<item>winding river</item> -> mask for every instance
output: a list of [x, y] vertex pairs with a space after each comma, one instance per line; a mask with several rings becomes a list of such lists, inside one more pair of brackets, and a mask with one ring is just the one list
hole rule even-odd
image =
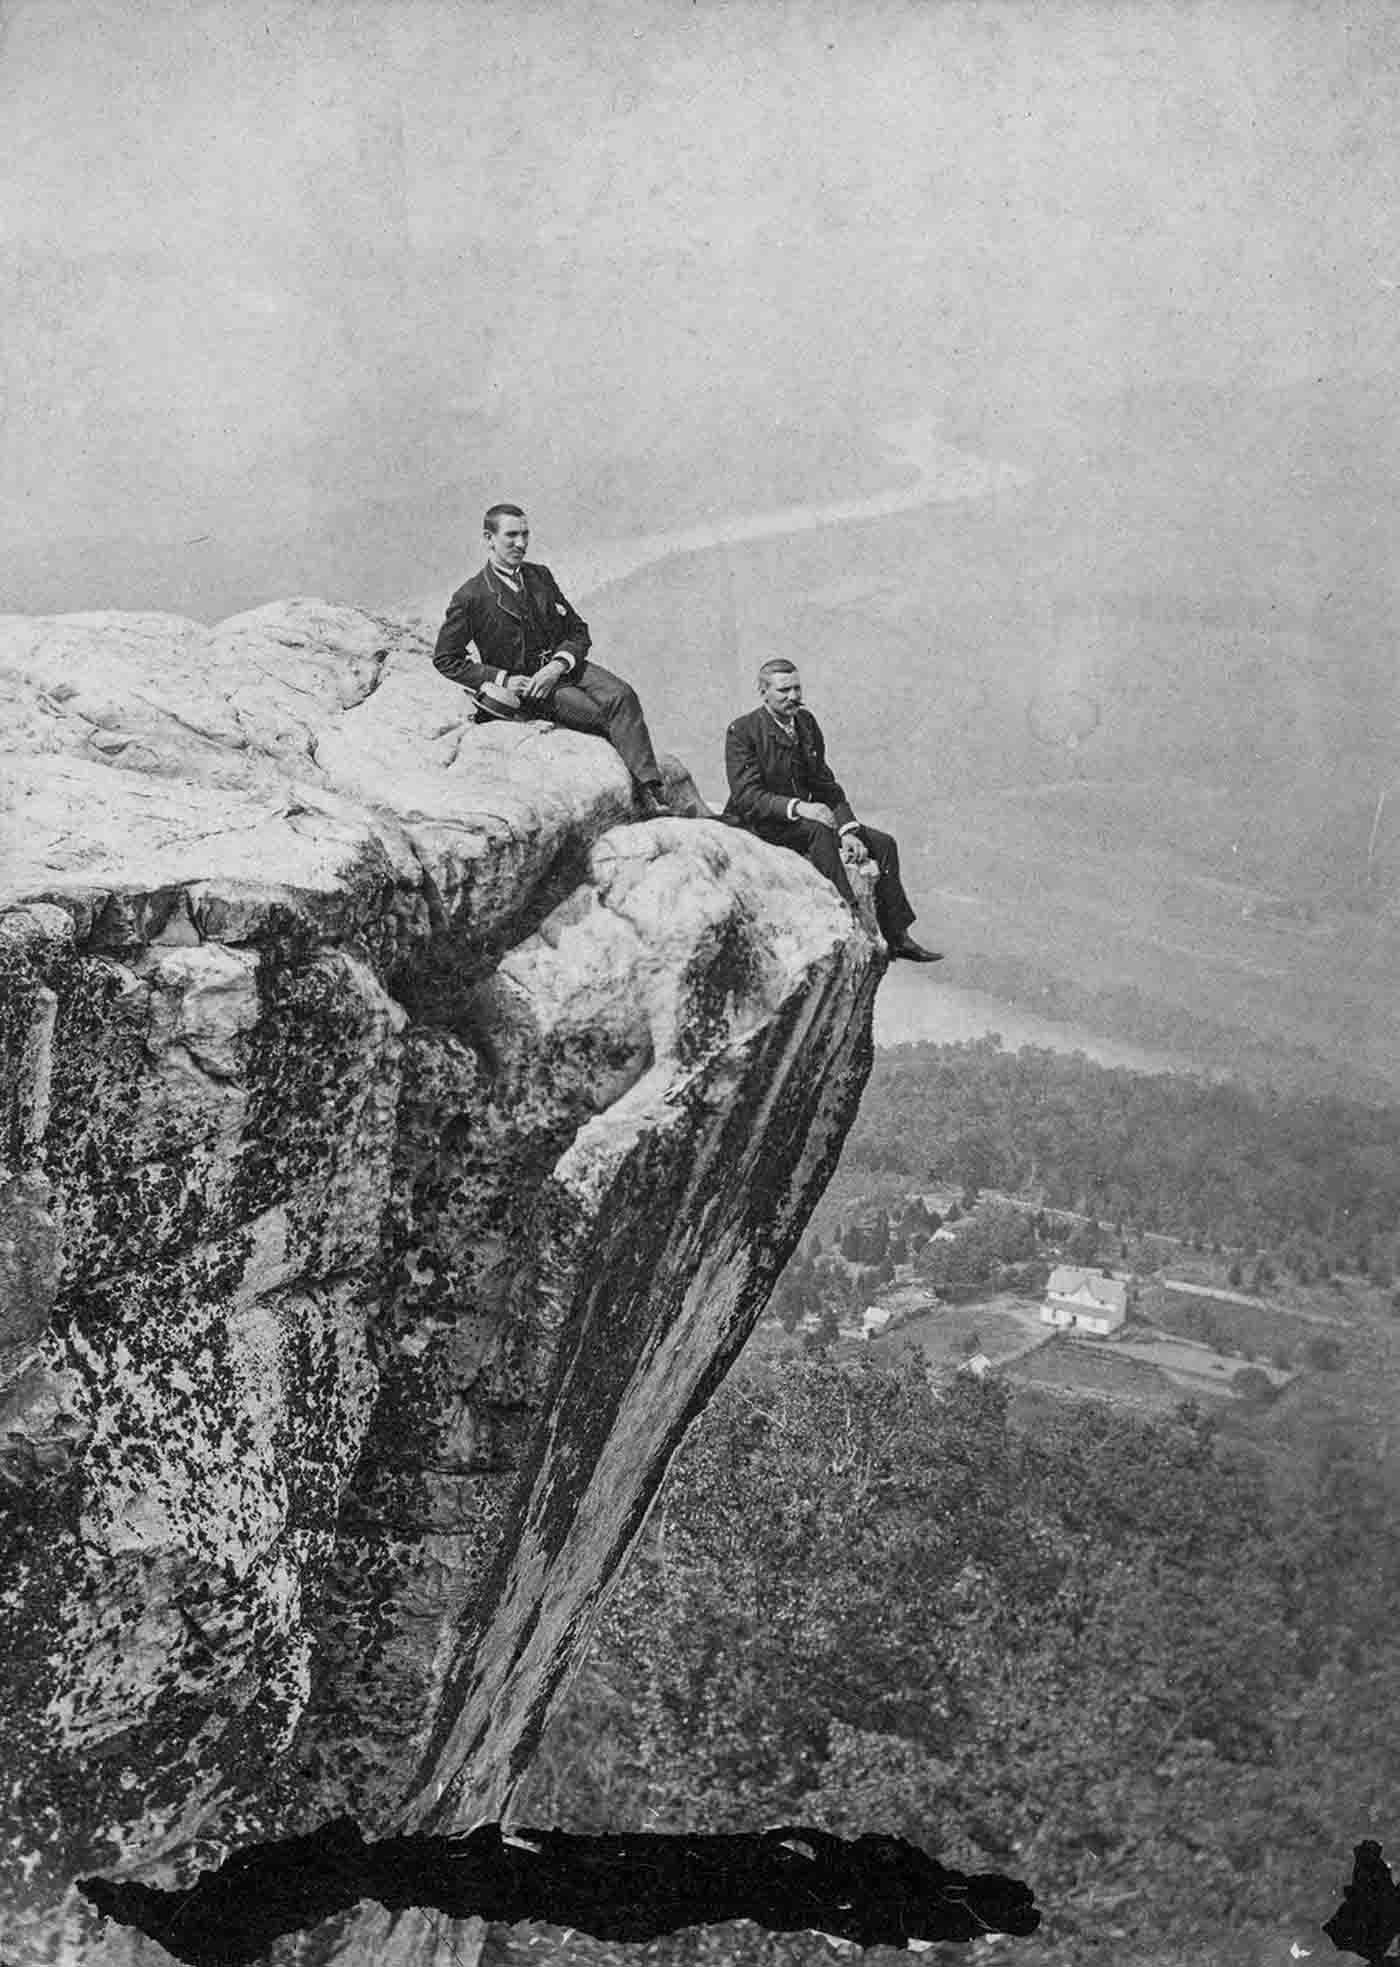
[[879, 426], [875, 434], [913, 470], [913, 480], [900, 487], [859, 499], [785, 507], [767, 512], [740, 514], [671, 531], [574, 545], [568, 549], [566, 586], [583, 597], [666, 558], [728, 545], [781, 537], [830, 526], [862, 522], [935, 504], [979, 499], [1026, 487], [1032, 474], [1018, 466], [994, 462], [956, 448], [939, 435], [938, 420], [929, 415], [904, 425]]
[[1080, 1052], [1099, 1065], [1126, 1068], [1143, 1073], [1190, 1073], [1203, 1077], [1211, 1076], [1206, 1069], [1185, 1057], [1105, 1037], [1084, 1026], [1058, 1022], [1012, 1007], [981, 991], [960, 986], [924, 971], [895, 963], [880, 984], [874, 1019], [874, 1042], [881, 1047], [920, 1042], [940, 1044], [964, 1043], [997, 1032], [1009, 1052], [1031, 1045], [1062, 1053]]

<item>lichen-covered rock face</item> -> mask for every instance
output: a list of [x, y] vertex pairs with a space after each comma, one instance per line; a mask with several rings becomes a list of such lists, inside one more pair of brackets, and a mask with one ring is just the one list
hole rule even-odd
[[[162, 615], [0, 619], [0, 1606], [0, 1951], [53, 1962], [134, 1959], [75, 1899], [74, 1878], [99, 1871], [175, 1883], [231, 1845], [352, 1812], [367, 1830], [459, 1824], [501, 1811], [680, 1436], [738, 1350], [832, 1167], [866, 1072], [879, 951], [807, 865], [710, 820], [634, 823], [626, 773], [607, 745], [541, 725], [473, 727], [411, 627], [316, 601], [266, 607], [213, 629]], [[402, 1925], [382, 1958], [430, 1957]], [[328, 1942], [363, 1958], [364, 1933]]]

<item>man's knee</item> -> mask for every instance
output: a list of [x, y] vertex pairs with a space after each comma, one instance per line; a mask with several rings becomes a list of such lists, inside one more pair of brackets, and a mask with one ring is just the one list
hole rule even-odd
[[606, 712], [612, 713], [636, 711], [640, 709], [640, 700], [634, 687], [624, 679], [596, 664], [590, 664], [582, 686], [595, 703]]
[[813, 865], [844, 892], [848, 883], [840, 851], [839, 838], [834, 830], [817, 822], [800, 822], [804, 829], [805, 841], [802, 851]]
[[867, 849], [878, 870], [885, 874], [897, 872], [899, 864], [898, 848], [894, 837], [878, 829], [862, 825], [860, 832]]
[[606, 734], [606, 719], [601, 705], [585, 690], [575, 685], [561, 684], [540, 707], [537, 714], [549, 717], [555, 722], [573, 730], [601, 736]]

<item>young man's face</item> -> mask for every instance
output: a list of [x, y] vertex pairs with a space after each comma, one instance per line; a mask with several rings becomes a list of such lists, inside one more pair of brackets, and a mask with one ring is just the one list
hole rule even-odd
[[760, 679], [760, 690], [762, 701], [772, 710], [782, 715], [790, 715], [802, 702], [802, 688], [800, 676], [796, 670], [783, 670], [770, 673]]
[[526, 517], [506, 514], [500, 518], [494, 532], [487, 530], [485, 536], [489, 557], [494, 564], [512, 570], [523, 561], [529, 542], [529, 526]]

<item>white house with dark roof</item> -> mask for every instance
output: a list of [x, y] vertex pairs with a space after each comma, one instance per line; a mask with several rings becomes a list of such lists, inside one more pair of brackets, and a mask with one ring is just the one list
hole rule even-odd
[[1047, 1294], [1040, 1311], [1041, 1322], [1063, 1329], [1106, 1335], [1123, 1326], [1127, 1313], [1127, 1285], [1123, 1280], [1105, 1276], [1096, 1271], [1062, 1266], [1053, 1270], [1047, 1283]]

